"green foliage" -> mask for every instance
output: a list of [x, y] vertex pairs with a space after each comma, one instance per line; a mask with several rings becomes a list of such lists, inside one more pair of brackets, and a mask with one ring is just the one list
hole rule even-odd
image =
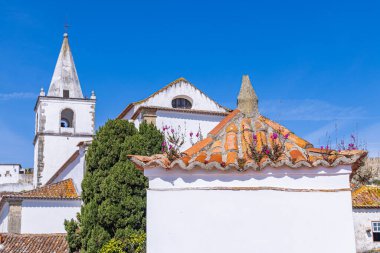
[[[81, 245], [81, 252], [98, 253], [107, 242], [114, 248], [117, 243], [109, 240], [116, 238], [126, 243], [132, 234], [139, 235], [145, 233], [146, 215], [146, 192], [147, 182], [141, 171], [137, 170], [134, 165], [126, 157], [131, 154], [150, 155], [160, 152], [161, 145], [163, 138], [160, 132], [152, 125], [142, 123], [137, 131], [133, 124], [123, 120], [109, 120], [104, 126], [99, 129], [86, 155], [86, 172], [82, 184], [82, 197], [84, 204], [81, 209], [79, 228], [79, 234]], [[69, 244], [78, 245], [70, 238], [76, 238], [73, 233], [73, 229], [68, 231]], [[120, 252], [118, 251], [105, 251], [109, 252]]]
[[130, 235], [127, 239], [126, 245], [127, 253], [145, 253], [146, 251], [146, 234], [141, 232], [137, 232], [139, 233], [134, 233]]
[[101, 250], [100, 253], [145, 253], [146, 251], [146, 234], [142, 232], [133, 232], [135, 233], [131, 233], [123, 234], [123, 239], [114, 238], [104, 245]]
[[79, 251], [79, 250], [81, 247], [81, 239], [79, 233], [79, 222], [73, 219], [69, 220], [65, 220], [64, 225], [67, 232], [67, 239], [69, 246], [70, 252], [74, 252]]
[[121, 240], [112, 239], [101, 248], [100, 253], [124, 253], [125, 245]]

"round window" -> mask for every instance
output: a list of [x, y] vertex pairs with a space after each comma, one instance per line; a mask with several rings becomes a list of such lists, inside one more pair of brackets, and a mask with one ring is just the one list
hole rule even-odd
[[172, 100], [172, 107], [174, 108], [191, 109], [192, 105], [190, 101], [184, 98], [176, 98]]

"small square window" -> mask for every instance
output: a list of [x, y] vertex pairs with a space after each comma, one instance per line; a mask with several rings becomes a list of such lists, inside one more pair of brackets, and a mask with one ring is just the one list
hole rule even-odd
[[63, 97], [65, 98], [69, 98], [69, 90], [63, 90]]
[[378, 242], [380, 241], [380, 221], [375, 221], [377, 222], [372, 222], [372, 227], [373, 241]]

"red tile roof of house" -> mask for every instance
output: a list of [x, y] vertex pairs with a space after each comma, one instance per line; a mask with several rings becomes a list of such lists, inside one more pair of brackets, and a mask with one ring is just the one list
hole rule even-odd
[[68, 244], [66, 240], [66, 234], [12, 234], [6, 233], [1, 235], [2, 238], [4, 249], [0, 251], [0, 252], [13, 253], [68, 253], [69, 249]]
[[[131, 160], [140, 168], [150, 168], [155, 167], [172, 168], [176, 167], [189, 170], [194, 168], [228, 170], [232, 169], [239, 170], [245, 170], [249, 169], [260, 170], [268, 166], [273, 167], [281, 167], [286, 166], [291, 168], [324, 166], [322, 167], [333, 167], [344, 164], [347, 165], [353, 165], [353, 170], [358, 169], [361, 159], [366, 156], [367, 152], [359, 150], [343, 151], [339, 152], [331, 150], [327, 150], [314, 148], [312, 144], [299, 137], [283, 126], [259, 114], [258, 109], [258, 100], [250, 82], [248, 77], [244, 75], [238, 105], [241, 110], [236, 109], [223, 119], [214, 129], [209, 132], [208, 137], [201, 141], [182, 153], [180, 158], [171, 161], [164, 155], [155, 155], [150, 157], [138, 156], [130, 156]], [[276, 149], [280, 151], [274, 155]]]
[[73, 181], [70, 177], [69, 179], [64, 180], [57, 183], [47, 185], [28, 191], [5, 194], [1, 196], [1, 203], [6, 199], [80, 199], [80, 196], [78, 195], [74, 185]]
[[[172, 162], [169, 161], [165, 155], [157, 155], [149, 157], [139, 156], [131, 156], [131, 160], [140, 168], [148, 168], [160, 166], [166, 168], [170, 168], [177, 167], [188, 170], [194, 168], [227, 170], [231, 169], [242, 170], [250, 169], [259, 170], [267, 166], [276, 167], [287, 166], [292, 168], [324, 166], [325, 167], [334, 167], [341, 164], [353, 164], [366, 155], [366, 151], [344, 151], [338, 152], [330, 150], [324, 150], [313, 148], [312, 144], [297, 136], [286, 128], [268, 119], [261, 115], [255, 119], [245, 117], [239, 110], [235, 110], [223, 120], [209, 133], [208, 137], [201, 141], [182, 153], [182, 157]], [[269, 156], [263, 156], [260, 161], [256, 161], [249, 156], [249, 148], [253, 143], [253, 138], [256, 138], [256, 149], [259, 150], [265, 145], [272, 149], [276, 142], [281, 142], [283, 149], [281, 156], [275, 161], [271, 160]], [[274, 132], [278, 136], [276, 140], [270, 138]]]
[[380, 187], [378, 186], [361, 186], [361, 187], [354, 191], [353, 190], [352, 197], [352, 204], [354, 208], [380, 208]]

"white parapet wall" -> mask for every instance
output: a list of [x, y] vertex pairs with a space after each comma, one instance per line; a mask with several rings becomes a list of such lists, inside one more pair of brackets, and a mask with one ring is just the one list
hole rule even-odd
[[147, 253], [208, 253], [212, 252], [225, 253], [237, 252], [242, 253], [258, 252], [263, 253], [322, 253], [355, 253], [355, 243], [349, 183], [350, 166], [339, 166], [335, 168], [275, 169], [266, 169], [261, 172], [250, 171], [240, 172], [165, 170], [161, 168], [147, 169], [143, 172], [149, 179], [149, 187], [147, 199]]

